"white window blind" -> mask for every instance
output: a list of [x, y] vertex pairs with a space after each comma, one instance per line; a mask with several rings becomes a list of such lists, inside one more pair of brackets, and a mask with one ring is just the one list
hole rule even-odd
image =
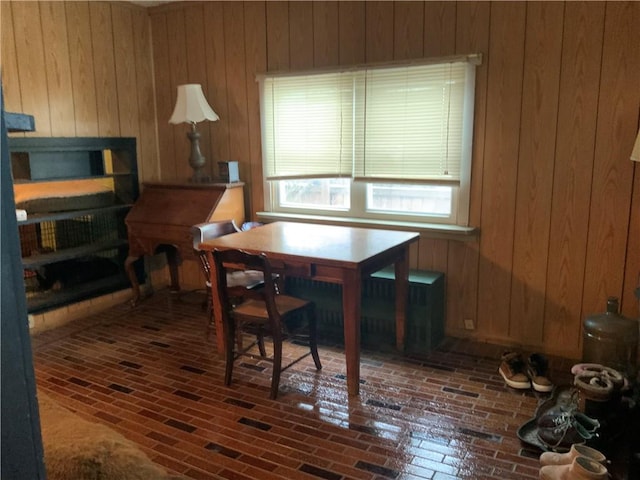
[[469, 68], [466, 62], [450, 63], [367, 70], [366, 74], [365, 95], [364, 133], [356, 147], [354, 177], [373, 181], [402, 180], [458, 183], [460, 179], [463, 145], [466, 135], [471, 135], [472, 121], [465, 132], [464, 112], [466, 79]]
[[261, 84], [261, 103], [263, 154], [266, 179], [338, 177], [352, 175], [354, 126], [354, 84], [352, 72], [286, 76], [264, 78]]
[[275, 75], [266, 75], [260, 78], [263, 154], [266, 180], [302, 178], [347, 177], [373, 182], [460, 183], [462, 163], [470, 161], [475, 75], [475, 65], [479, 59], [478, 55], [416, 65], [366, 67], [342, 72]]

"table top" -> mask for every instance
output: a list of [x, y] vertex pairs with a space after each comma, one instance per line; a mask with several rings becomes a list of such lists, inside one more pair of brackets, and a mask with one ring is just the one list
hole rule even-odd
[[325, 264], [335, 264], [343, 267], [349, 265], [357, 266], [374, 257], [395, 248], [404, 247], [417, 240], [420, 234], [413, 232], [353, 227], [287, 222], [275, 222], [243, 232], [227, 235], [210, 240], [201, 244], [200, 248], [211, 250], [218, 248], [236, 248], [255, 253], [265, 252], [271, 258], [299, 258]]

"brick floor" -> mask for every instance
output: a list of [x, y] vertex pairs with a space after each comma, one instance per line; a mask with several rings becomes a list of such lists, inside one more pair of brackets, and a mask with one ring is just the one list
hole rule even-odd
[[[346, 393], [344, 352], [339, 345], [320, 347], [323, 369], [317, 372], [310, 357], [282, 373], [278, 400], [269, 400], [270, 371], [266, 365], [249, 360], [235, 368], [232, 387], [223, 386], [224, 361], [217, 355], [213, 332], [207, 329], [207, 316], [201, 306], [203, 297], [194, 292], [178, 297], [162, 290], [133, 308], [126, 303], [33, 337], [34, 361], [38, 388], [85, 418], [108, 425], [140, 445], [156, 461], [172, 471], [196, 479], [362, 479], [537, 479], [539, 450], [521, 443], [515, 434], [520, 426], [532, 417], [542, 396], [531, 391], [516, 391], [505, 386], [497, 371], [503, 347], [448, 339], [437, 350], [415, 359], [364, 350], [361, 360], [361, 395], [351, 399]], [[551, 358], [555, 382], [571, 381], [567, 375], [572, 361]]]

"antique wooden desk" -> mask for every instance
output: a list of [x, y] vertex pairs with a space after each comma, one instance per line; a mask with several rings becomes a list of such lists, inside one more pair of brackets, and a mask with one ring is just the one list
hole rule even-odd
[[193, 242], [190, 230], [191, 226], [199, 223], [220, 220], [234, 220], [240, 226], [244, 221], [244, 209], [243, 182], [228, 184], [213, 183], [201, 184], [145, 183], [143, 191], [125, 219], [128, 231], [129, 251], [125, 266], [133, 291], [132, 303], [136, 304], [140, 296], [140, 290], [133, 262], [143, 255], [153, 255], [162, 249], [166, 251], [171, 280], [171, 289], [177, 292], [180, 288], [179, 283], [178, 265], [183, 258], [195, 258], [193, 250]]
[[[210, 265], [214, 264], [210, 251], [217, 249], [239, 248], [254, 253], [266, 253], [275, 271], [288, 275], [308, 278], [341, 284], [343, 288], [343, 312], [348, 394], [359, 395], [361, 284], [363, 278], [391, 264], [395, 264], [396, 294], [396, 344], [398, 349], [403, 350], [405, 331], [405, 318], [408, 282], [408, 261], [410, 244], [418, 240], [418, 233], [371, 229], [282, 222], [276, 222], [247, 231], [224, 236], [202, 243], [199, 247], [209, 251]], [[224, 337], [220, 321], [221, 315], [219, 302], [213, 302], [219, 352], [224, 352]], [[214, 274], [211, 282], [215, 282]]]

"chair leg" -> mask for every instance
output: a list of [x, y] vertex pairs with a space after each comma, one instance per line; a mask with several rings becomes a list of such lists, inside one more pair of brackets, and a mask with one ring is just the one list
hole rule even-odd
[[273, 368], [271, 388], [270, 397], [272, 399], [276, 399], [278, 393], [282, 362], [282, 338], [278, 335], [274, 335], [273, 342], [274, 355], [273, 360]]
[[226, 337], [225, 348], [225, 385], [231, 385], [232, 376], [234, 359], [234, 354], [235, 326], [234, 322], [230, 322], [231, 324], [226, 326], [227, 333], [225, 333]]
[[267, 355], [264, 343], [264, 335], [262, 331], [263, 330], [260, 330], [257, 335], [257, 341], [259, 349], [260, 354], [262, 357], [266, 357]]
[[213, 297], [210, 288], [207, 288], [207, 293], [206, 308], [208, 312], [209, 320], [209, 324], [208, 326], [210, 327], [215, 325], [214, 319], [213, 304]]
[[244, 347], [243, 346], [243, 335], [241, 330], [238, 330], [235, 335], [236, 348], [238, 352], [239, 352], [243, 351]]
[[317, 370], [321, 370], [322, 368], [317, 348], [317, 320], [316, 316], [315, 307], [311, 306], [307, 312], [309, 324], [309, 344], [311, 353]]

